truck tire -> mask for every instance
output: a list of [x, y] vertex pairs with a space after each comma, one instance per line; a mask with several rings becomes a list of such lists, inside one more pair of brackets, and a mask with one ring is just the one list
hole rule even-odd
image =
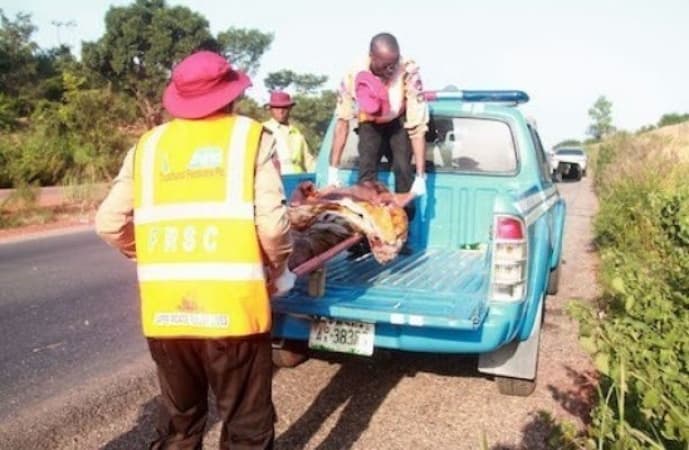
[[280, 368], [293, 368], [305, 362], [308, 358], [308, 346], [306, 342], [294, 340], [286, 340], [281, 348], [272, 348], [272, 360], [274, 365]]
[[551, 270], [548, 282], [547, 291], [547, 295], [556, 295], [559, 289], [560, 269], [560, 264], [558, 264], [556, 268]]
[[587, 171], [585, 168], [582, 172], [582, 176], [585, 177], [587, 176]]
[[574, 174], [574, 178], [576, 181], [580, 181], [582, 177], [582, 173], [581, 168], [577, 165], [576, 164], [573, 168]]
[[536, 384], [536, 380], [527, 380], [505, 377], [496, 377], [496, 382], [499, 392], [504, 395], [527, 397], [535, 390]]

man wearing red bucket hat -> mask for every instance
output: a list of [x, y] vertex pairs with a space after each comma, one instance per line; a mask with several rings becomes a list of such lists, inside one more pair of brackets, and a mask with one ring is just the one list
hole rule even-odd
[[[349, 122], [357, 118], [359, 167], [358, 182], [377, 180], [378, 164], [384, 154], [390, 162], [395, 178], [395, 192], [411, 192], [422, 197], [426, 192], [425, 169], [425, 134], [429, 117], [428, 107], [423, 95], [423, 89], [417, 65], [413, 61], [401, 59], [398, 42], [391, 33], [379, 33], [371, 39], [368, 59], [346, 74], [339, 90], [335, 115], [337, 119], [331, 148], [328, 184], [340, 184], [338, 169], [349, 132]], [[414, 215], [414, 205], [410, 204], [405, 208], [411, 222]], [[411, 164], [412, 154], [416, 163], [416, 172]], [[406, 245], [402, 253], [411, 252]]]
[[152, 358], [156, 362], [162, 400], [158, 439], [151, 448], [200, 449], [207, 416], [208, 386], [213, 390], [222, 424], [220, 448], [272, 448], [274, 437], [274, 413], [271, 390], [272, 372], [270, 329], [271, 323], [269, 289], [279, 296], [293, 287], [295, 277], [285, 266], [292, 246], [281, 178], [274, 161], [274, 141], [259, 123], [233, 113], [233, 104], [251, 83], [247, 76], [232, 69], [224, 57], [204, 51], [193, 54], [176, 66], [163, 97], [163, 105], [174, 119], [145, 133], [126, 157], [120, 172], [96, 216], [96, 231], [105, 241], [136, 260], [141, 301], [141, 320]]
[[287, 92], [273, 91], [270, 96], [270, 101], [266, 106], [270, 112], [272, 118], [262, 124], [271, 131], [276, 142], [276, 149], [282, 174], [294, 174], [314, 171], [315, 161], [309, 150], [307, 142], [303, 135], [289, 120], [290, 112], [295, 103]]

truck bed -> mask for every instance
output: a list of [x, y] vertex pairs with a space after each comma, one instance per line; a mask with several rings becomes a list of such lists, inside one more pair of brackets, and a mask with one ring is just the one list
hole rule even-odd
[[288, 313], [292, 315], [325, 316], [337, 319], [390, 323], [400, 325], [425, 326], [453, 329], [476, 329], [485, 318], [487, 292], [489, 281], [489, 267], [485, 250], [453, 250], [438, 248], [430, 248], [412, 255], [399, 257], [388, 265], [381, 265], [369, 254], [353, 260], [341, 255], [326, 265], [326, 290], [324, 296], [315, 298], [307, 294], [307, 279], [300, 280], [290, 295], [273, 301], [273, 310], [277, 313]]

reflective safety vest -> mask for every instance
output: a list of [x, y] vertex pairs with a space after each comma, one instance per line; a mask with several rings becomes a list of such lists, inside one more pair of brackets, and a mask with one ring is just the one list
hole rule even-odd
[[[307, 150], [302, 147], [304, 139], [300, 132], [295, 128], [289, 125], [280, 125], [276, 120], [270, 120], [263, 122], [263, 126], [270, 131], [271, 131], [275, 140], [277, 154], [280, 165], [280, 171], [282, 175], [304, 173], [305, 157], [303, 152]], [[282, 130], [286, 129], [286, 133]]]
[[246, 336], [270, 331], [270, 306], [254, 215], [254, 172], [262, 125], [248, 118], [232, 115], [220, 115], [202, 120], [174, 120], [151, 130], [141, 138], [136, 147], [134, 172], [135, 202], [134, 216], [137, 264], [141, 301], [143, 332], [146, 337], [219, 337]]

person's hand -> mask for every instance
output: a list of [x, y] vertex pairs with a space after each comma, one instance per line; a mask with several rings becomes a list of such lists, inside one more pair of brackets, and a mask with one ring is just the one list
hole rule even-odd
[[297, 276], [292, 272], [289, 269], [285, 268], [281, 275], [274, 279], [272, 283], [273, 290], [272, 295], [274, 297], [280, 297], [286, 295], [294, 287]]
[[425, 175], [417, 174], [411, 187], [410, 192], [414, 194], [415, 196], [420, 197], [426, 195], [426, 179]]
[[328, 172], [327, 183], [329, 186], [341, 187], [342, 185], [341, 181], [339, 179], [339, 170], [338, 168], [333, 166], [329, 166], [328, 168]]

